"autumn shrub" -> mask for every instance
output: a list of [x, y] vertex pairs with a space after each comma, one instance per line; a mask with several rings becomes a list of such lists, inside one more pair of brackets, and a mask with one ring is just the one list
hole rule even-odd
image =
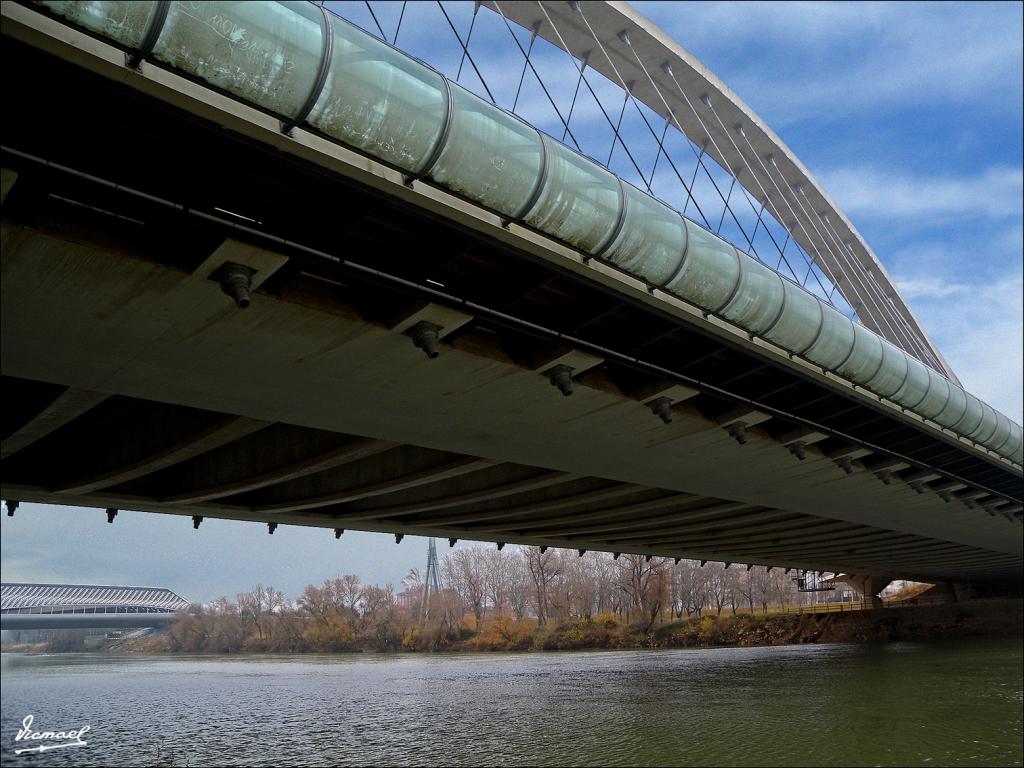
[[321, 652], [333, 652], [353, 650], [357, 647], [357, 639], [355, 634], [349, 626], [342, 620], [333, 618], [326, 623], [318, 622], [310, 622], [306, 627], [303, 633], [303, 637], [310, 649]]
[[596, 620], [581, 619], [576, 621], [561, 622], [543, 629], [539, 628], [535, 634], [533, 646], [538, 649], [551, 650], [562, 650], [623, 647], [623, 628], [617, 620], [607, 617]]
[[483, 629], [464, 644], [466, 648], [484, 651], [495, 651], [526, 650], [530, 648], [534, 639], [534, 623], [526, 620], [518, 620], [507, 617], [499, 617], [489, 622], [485, 623]]
[[710, 616], [706, 616], [700, 620], [698, 638], [703, 644], [713, 644], [718, 640], [720, 632], [719, 623], [716, 619]]
[[592, 620], [594, 624], [604, 625], [609, 630], [616, 628], [621, 624], [620, 618], [616, 615], [608, 612], [604, 612], [594, 616]]

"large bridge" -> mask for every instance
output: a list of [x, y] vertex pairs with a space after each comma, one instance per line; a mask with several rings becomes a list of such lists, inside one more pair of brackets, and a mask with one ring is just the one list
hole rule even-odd
[[0, 628], [5, 630], [36, 629], [150, 627], [164, 627], [174, 621], [177, 611], [187, 608], [191, 603], [168, 589], [145, 587], [54, 584], [5, 583], [0, 586]]
[[[676, 170], [665, 137], [671, 129], [714, 184], [709, 157], [730, 170], [757, 221], [720, 196], [740, 241], [727, 242], [680, 172], [689, 219], [647, 194], [655, 175], [636, 166], [642, 190], [317, 5], [222, 3], [3, 3], [3, 63], [23, 74], [8, 84], [9, 121], [3, 147], [3, 381], [7, 402], [1, 488], [4, 499], [147, 511], [263, 522], [390, 532], [821, 569], [881, 578], [1017, 582], [1021, 574], [1021, 427], [963, 389], [859, 234], [797, 159], [752, 111], [677, 44], [621, 3], [490, 3], [499, 20], [525, 24], [569, 54], [583, 84], [593, 69], [620, 80], [638, 109], [666, 118], [657, 158]], [[779, 275], [788, 253], [808, 266]]]

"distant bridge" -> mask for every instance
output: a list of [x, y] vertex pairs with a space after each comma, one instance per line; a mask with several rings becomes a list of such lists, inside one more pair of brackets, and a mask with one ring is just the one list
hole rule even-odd
[[11, 583], [0, 584], [0, 628], [5, 630], [36, 629], [148, 627], [164, 626], [173, 621], [177, 611], [187, 608], [191, 603], [172, 591], [162, 588], [125, 586]]

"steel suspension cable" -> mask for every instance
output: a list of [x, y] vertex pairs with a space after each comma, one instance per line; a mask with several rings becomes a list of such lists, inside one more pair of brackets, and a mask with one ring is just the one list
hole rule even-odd
[[582, 151], [577, 140], [569, 128], [568, 120], [564, 118], [555, 101], [530, 59], [534, 43], [538, 35], [539, 23], [533, 27], [529, 49], [524, 50], [502, 10], [498, 1], [494, 0], [493, 5], [501, 16], [509, 32], [520, 51], [525, 57], [524, 66], [512, 109], [514, 113], [518, 101], [527, 67], [530, 69], [555, 112], [564, 128], [563, 141], [566, 134], [571, 138], [578, 151]]
[[[533, 49], [537, 35], [536, 28], [532, 32], [529, 45], [524, 55], [525, 57], [524, 64], [522, 68], [511, 110], [515, 112], [522, 89], [529, 64], [529, 59]], [[513, 31], [512, 36], [514, 40], [518, 45], [518, 41]], [[508, 31], [512, 32], [511, 27]], [[521, 44], [519, 49], [522, 51]]]
[[583, 72], [588, 64], [589, 55], [585, 53], [582, 59], [582, 64], [573, 97], [567, 117], [566, 124], [561, 141], [564, 142], [569, 129], [568, 127], [574, 111], [583, 77]]
[[[567, 53], [574, 65], [580, 73], [581, 78], [609, 125], [615, 131], [615, 126], [597, 95], [584, 74], [584, 67], [579, 64], [545, 8], [541, 0], [537, 0], [537, 4], [560, 41], [562, 49]], [[616, 133], [616, 138], [618, 138], [637, 173], [643, 178], [643, 174], [628, 147]]]
[[408, 0], [403, 0], [399, 18], [396, 27], [395, 33], [392, 40], [392, 45], [397, 45], [397, 39], [399, 34], [406, 9], [407, 4]]
[[670, 124], [670, 119], [666, 119], [660, 139], [658, 140], [659, 150], [657, 154], [651, 170], [650, 176], [653, 184], [657, 167], [661, 157], [664, 152], [664, 143]]
[[[898, 315], [885, 299], [879, 295], [873, 297], [870, 286], [861, 273], [862, 266], [852, 261], [842, 244], [827, 231], [824, 220], [821, 228], [826, 230], [824, 235], [818, 227], [814, 213], [810, 208], [810, 201], [801, 185], [796, 185], [793, 189], [794, 197], [802, 211], [828, 250], [846, 275], [846, 268], [842, 265], [847, 265], [861, 287], [865, 299], [874, 298], [878, 303], [876, 313], [889, 329], [892, 335], [890, 340], [902, 347], [918, 348], [915, 357], [924, 354], [925, 358], [930, 357], [913, 338], [912, 334], [902, 332]], [[771, 156], [770, 163], [783, 184], [788, 185], [775, 159]], [[753, 153], [752, 145], [741, 128], [739, 132]], [[829, 244], [830, 240], [839, 252], [837, 256]], [[765, 172], [771, 176], [771, 172], [762, 162]], [[852, 288], [856, 288], [854, 281], [848, 277]]]
[[[441, 0], [436, 0], [438, 6], [443, 14], [460, 45], [463, 51], [464, 57], [468, 59], [473, 69], [484, 88], [492, 104], [496, 105], [496, 101], [474, 60], [468, 50], [468, 34], [467, 37], [467, 43], [463, 43], [462, 39], [451, 19], [444, 8]], [[475, 14], [471, 24], [471, 29], [475, 22]], [[461, 63], [460, 65], [460, 74], [461, 72]]]
[[[732, 178], [728, 197], [723, 197], [724, 210], [719, 225], [718, 232], [720, 232], [724, 217], [725, 210], [729, 212], [741, 233], [747, 241], [754, 256], [763, 262], [761, 258], [753, 244], [753, 240], [761, 220], [761, 214], [765, 205], [762, 203], [762, 211], [758, 211], [741, 184], [746, 200], [758, 219], [752, 236], [747, 235], [735, 212], [729, 203], [733, 187], [738, 177], [738, 172], [728, 168], [726, 170]], [[685, 137], [685, 133], [675, 116], [674, 111], [669, 105], [657, 84], [633, 47], [627, 33], [623, 32], [618, 36], [630, 49], [641, 69], [654, 89], [665, 108], [669, 119], [675, 121], [677, 127]], [[610, 56], [601, 43], [593, 29], [589, 24], [581, 10], [577, 9], [595, 40], [598, 44], [616, 75], [621, 82], [622, 78]], [[766, 232], [780, 256], [781, 260], [785, 262], [791, 274], [797, 280], [795, 271], [786, 259], [783, 250], [779, 248], [777, 241], [766, 226]], [[687, 99], [688, 105], [702, 125], [709, 138], [721, 154], [720, 150], [698, 114]], [[720, 197], [722, 197], [720, 190], [698, 155], [698, 162], [704, 169]], [[643, 118], [643, 111], [637, 107]], [[765, 204], [769, 198], [765, 194]]]
[[[656, 133], [641, 111], [640, 114], [651, 133], [659, 144], [659, 154], [655, 161], [654, 167], [651, 174], [653, 183], [653, 173], [656, 168], [657, 162], [663, 152], [665, 156], [687, 194], [687, 200], [684, 206], [684, 211], [688, 206], [690, 201], [692, 201], [706, 226], [710, 228], [710, 222], [698, 203], [691, 193], [692, 181], [690, 187], [686, 184], [667, 151], [663, 147], [663, 137], [659, 140]], [[584, 72], [589, 60], [589, 52], [582, 56], [582, 66], [576, 65], [580, 73], [580, 78], [587, 86], [591, 94], [604, 114], [606, 119], [612, 127], [614, 132], [613, 145], [616, 139], [621, 143], [623, 147], [641, 178], [645, 180], [645, 184], [650, 192], [650, 184], [647, 183], [643, 173], [630, 152], [628, 147], [622, 139], [617, 127], [611, 124], [611, 121], [589, 83], [585, 77]], [[548, 14], [542, 3], [538, 0], [538, 5], [545, 16], [562, 45], [562, 49], [570, 56], [575, 64], [575, 58], [571, 53], [565, 41], [554, 22]], [[628, 88], [624, 88], [628, 100], [630, 94]], [[621, 112], [620, 115], [620, 124], [622, 117]], [[695, 168], [694, 179], [696, 175], [696, 170]], [[698, 163], [700, 160], [700, 156], [698, 156]], [[711, 178], [713, 185], [715, 181]]]
[[468, 46], [471, 40], [473, 32], [475, 27], [475, 23], [479, 9], [479, 2], [474, 0], [474, 7], [470, 25], [467, 35], [466, 42], [466, 46], [463, 47], [463, 51], [457, 71], [455, 79], [457, 83], [461, 77], [461, 73], [463, 68], [467, 53]]
[[[745, 157], [731, 136], [709, 98], [703, 98], [702, 101], [711, 111], [722, 130], [743, 162], [746, 164], [763, 195], [768, 199], [767, 192]], [[770, 179], [778, 192], [793, 218], [794, 224], [802, 230], [809, 243], [813, 246], [813, 242], [806, 228], [790, 202], [784, 193], [772, 179]], [[666, 71], [672, 79], [680, 93], [691, 109], [698, 118], [705, 130], [707, 130], [706, 125], [696, 112], [696, 111], [675, 75], [669, 67]], [[819, 256], [820, 266], [834, 286], [838, 287], [838, 282], [825, 261]], [[814, 276], [819, 285], [826, 294], [829, 300], [831, 300], [831, 296], [821, 283], [816, 274], [810, 268], [809, 270]], [[776, 210], [781, 212], [776, 203], [772, 205]], [[715, 145], [721, 155], [725, 157], [721, 150], [715, 143]]]
[[364, 0], [366, 6], [377, 27], [380, 32], [380, 38], [385, 41], [387, 40], [387, 36], [384, 31], [382, 26], [379, 21], [373, 9], [369, 0]]
[[[865, 279], [868, 289], [874, 293], [877, 300], [887, 307], [904, 331], [912, 346], [917, 348], [918, 353], [935, 365], [938, 371], [944, 368], [938, 358], [922, 335], [913, 329], [903, 315], [899, 312], [894, 303], [891, 296], [884, 292], [875, 279], [874, 275], [867, 266], [867, 270]], [[837, 246], [842, 248], [849, 254], [849, 258], [855, 266], [858, 262], [850, 246], [843, 240], [826, 212], [822, 217], [823, 225], [832, 235], [837, 242]], [[805, 191], [801, 190], [801, 194], [809, 201]]]
[[[605, 167], [610, 168], [611, 162], [616, 144], [621, 141], [621, 128], [626, 108], [629, 102], [629, 94], [627, 90], [625, 93], [617, 122], [614, 128], [614, 134]], [[647, 182], [645, 177], [641, 172], [641, 177], [650, 192], [650, 186]]]
[[[626, 33], [620, 33], [619, 37], [628, 47], [664, 106], [668, 115], [675, 123], [680, 132], [685, 136], [685, 132], [654, 79], [634, 48]], [[721, 157], [725, 157], [707, 126], [679, 85], [670, 67], [666, 71], [671, 75], [685, 101]], [[725, 210], [728, 210], [740, 231], [750, 246], [753, 255], [763, 262], [753, 245], [753, 238], [747, 235], [736, 214], [729, 204], [727, 199], [723, 199]], [[580, 14], [591, 33], [604, 53], [617, 77], [621, 80], [621, 76], [604, 47], [597, 38], [596, 34], [580, 9]], [[780, 256], [781, 261], [784, 261], [791, 274], [797, 279], [796, 273], [789, 261], [785, 257], [783, 249], [779, 248], [777, 242], [766, 225], [765, 230]], [[754, 205], [742, 184], [741, 185], [745, 198], [758, 219], [759, 224], [761, 220], [761, 214]], [[725, 168], [735, 184], [738, 178], [738, 173], [729, 168]], [[762, 205], [762, 210], [770, 198], [762, 186], [762, 193], [766, 200]], [[721, 192], [712, 179], [712, 182], [721, 197]], [[705, 166], [705, 170], [710, 179], [710, 174]], [[824, 292], [824, 285], [820, 286]], [[757, 226], [755, 224], [755, 235]]]
[[[691, 183], [688, 191], [694, 186], [698, 171], [701, 166], [701, 160], [706, 151], [708, 140], [704, 140], [700, 146], [700, 151], [697, 155], [697, 162], [694, 167], [694, 172], [691, 178]], [[692, 197], [688, 196], [687, 203], [684, 205], [683, 214], [686, 214], [687, 207]], [[683, 133], [685, 141], [689, 144], [691, 140]]]
[[[730, 169], [726, 169], [732, 178], [729, 188], [729, 194], [726, 198], [722, 196], [722, 191], [718, 186], [711, 174], [706, 165], [701, 162], [700, 156], [697, 156], [697, 162], [707, 174], [723, 202], [722, 218], [719, 222], [718, 231], [721, 232], [722, 224], [725, 219], [725, 212], [728, 211], [743, 237], [750, 246], [752, 254], [760, 261], [764, 262], [754, 245], [754, 239], [757, 235], [758, 226], [762, 223], [761, 216], [764, 206], [762, 203], [762, 209], [760, 212], [746, 193], [745, 189], [740, 183], [740, 188], [743, 189], [743, 194], [757, 218], [757, 222], [754, 227], [754, 231], [749, 237], [729, 203], [732, 193], [732, 189], [737, 179], [738, 172], [735, 172]], [[651, 76], [640, 57], [635, 50], [631, 41], [626, 33], [622, 32], [618, 37], [629, 47], [637, 61], [638, 64], [660, 100], [665, 106], [669, 121], [675, 121], [676, 125], [680, 132], [685, 136], [686, 134], [679, 122], [675, 117], [675, 113], [669, 104], [664, 95]], [[616, 77], [622, 83], [623, 77], [618, 71], [604, 46], [598, 38], [594, 30], [591, 26], [581, 8], [577, 5], [577, 11], [579, 12], [592, 36], [602, 51]], [[793, 276], [794, 280], [797, 280], [797, 272], [786, 258], [782, 250], [778, 247], [778, 243], [775, 239], [770, 229], [766, 226], [765, 231], [779, 255], [781, 261], [785, 261], [785, 265]], [[651, 127], [638, 104], [637, 109], [650, 131]], [[714, 138], [711, 137], [711, 133], [704, 127], [710, 138], [714, 143]], [[659, 143], [659, 150], [664, 151], [664, 145]], [[692, 153], [693, 149], [691, 144], [690, 150]], [[673, 163], [670, 157], [668, 162]], [[692, 103], [689, 109], [693, 109]], [[824, 291], [823, 285], [821, 290]], [[708, 224], [710, 229], [710, 221]], [[696, 116], [699, 121], [699, 116]]]
[[[852, 289], [856, 289], [855, 280], [847, 273], [846, 266], [850, 266], [850, 271], [861, 285], [864, 292], [864, 298], [869, 298], [871, 293], [870, 286], [864, 281], [857, 264], [851, 263], [845, 250], [839, 242], [830, 235], [826, 237], [818, 227], [813, 215], [800, 199], [801, 194], [809, 205], [809, 201], [804, 190], [799, 187], [792, 188], [793, 196], [804, 215], [808, 220], [849, 283]], [[900, 319], [883, 298], [878, 307], [877, 315], [889, 329], [892, 341], [902, 347], [917, 348], [917, 353], [929, 357], [928, 353], [922, 350], [912, 334], [900, 333]], [[769, 169], [753, 147], [741, 125], [738, 132], [775, 188], [784, 194]], [[789, 187], [774, 157], [767, 158], [784, 186]], [[713, 105], [709, 105], [721, 125], [722, 121], [714, 109]], [[838, 256], [829, 243], [830, 239], [839, 251]], [[810, 239], [806, 229], [800, 224], [806, 236]], [[890, 323], [890, 314], [896, 325]], [[861, 306], [868, 307], [861, 301]]]
[[[702, 154], [709, 140], [715, 148], [724, 159], [725, 155], [718, 146], [707, 126], [678, 82], [669, 64], [662, 68], [671, 76], [685, 102], [707, 135], [707, 138], [702, 146]], [[665, 107], [668, 113], [675, 122], [677, 127], [684, 136], [686, 135], [681, 125], [675, 117], [674, 112], [668, 104], [663, 94], [630, 42], [628, 36], [623, 33], [620, 36], [633, 53], [636, 59], [638, 64], [647, 77], [649, 81]], [[794, 279], [797, 279], [796, 273], [789, 261], [785, 257], [784, 248], [779, 248], [778, 244], [771, 232], [766, 225], [765, 229], [780, 256], [780, 263], [785, 262]], [[824, 294], [828, 293], [815, 273], [815, 278], [822, 290]], [[765, 200], [762, 204], [762, 210], [770, 198], [762, 188], [762, 192], [765, 196]], [[754, 207], [746, 191], [743, 187], [745, 196], [753, 211]], [[730, 207], [726, 206], [733, 215], [734, 220], [736, 220], [735, 213], [732, 212]], [[746, 238], [746, 235], [737, 219], [737, 223]], [[736, 179], [736, 174], [731, 173], [730, 169], [730, 175], [732, 175], [734, 180]], [[759, 222], [762, 213], [757, 212]], [[755, 255], [759, 257], [755, 250]], [[706, 166], [704, 171], [707, 173]], [[700, 162], [700, 157], [697, 161]], [[750, 242], [750, 237], [747, 241]]]
[[[758, 177], [750, 163], [744, 155], [726, 127], [715, 109], [709, 97], [704, 96], [701, 100], [711, 111], [723, 132], [727, 138], [743, 164], [746, 167], [765, 200], [765, 206], [771, 199], [771, 197]], [[809, 242], [812, 242], [805, 228], [793, 208], [786, 199], [784, 194], [773, 181], [773, 185], [789, 209], [795, 223], [802, 229]], [[695, 109], [686, 95], [671, 68], [666, 71], [673, 80], [681, 94], [683, 95], [691, 109]], [[835, 287], [838, 283], [825, 262], [822, 260], [824, 266], [825, 274]], [[814, 274], [815, 280], [831, 302], [831, 296], [819, 279], [817, 274], [809, 269], [809, 273]], [[795, 272], [790, 264], [783, 258], [792, 273], [796, 276]], [[774, 202], [771, 206], [780, 213], [782, 212]], [[702, 126], [707, 130], [706, 125], [701, 121]], [[721, 148], [718, 150], [721, 155]], [[722, 154], [723, 159], [726, 156]], [[634, 55], [637, 55], [634, 50]]]
[[[875, 278], [874, 273], [868, 266], [866, 278], [870, 287], [882, 301], [886, 301], [891, 307], [897, 319], [926, 356], [930, 358], [939, 368], [944, 368], [936, 353], [932, 350], [923, 333], [912, 328], [907, 320], [896, 307], [891, 295], [885, 292]], [[837, 239], [842, 239], [829, 217], [827, 213], [823, 217], [825, 224], [832, 232]], [[847, 241], [842, 242], [846, 246], [851, 258], [856, 264], [856, 257]]]
[[[886, 294], [878, 284], [868, 266], [863, 266], [864, 274], [863, 279], [869, 291], [874, 293], [875, 297], [892, 315], [896, 320], [898, 326], [902, 328], [911, 345], [917, 349], [919, 359], [926, 362], [930, 361], [938, 370], [942, 369], [942, 365], [922, 337], [912, 329], [907, 321], [897, 309], [890, 295]], [[830, 232], [837, 242], [843, 240], [831, 222], [829, 217], [826, 213], [821, 216], [825, 229]], [[836, 247], [842, 247], [854, 265], [859, 263], [851, 249], [846, 243], [842, 243]], [[805, 191], [801, 191], [805, 198], [810, 203]]]
[[[621, 87], [632, 100], [634, 105], [648, 129], [657, 140], [656, 133], [647, 118], [637, 100], [632, 94], [626, 83], [607, 50], [586, 18], [581, 6], [577, 3], [573, 6], [587, 27], [592, 37], [604, 55]], [[756, 250], [750, 237], [734, 212], [725, 202], [725, 198], [710, 172], [698, 156], [698, 162], [704, 170], [723, 203], [731, 215], [738, 229], [746, 240], [751, 251], [756, 254]], [[702, 217], [710, 230], [711, 224], [701, 210]], [[677, 170], [676, 174], [685, 189], [685, 184]], [[674, 167], [670, 156], [666, 152], [666, 157]], [[674, 116], [671, 109], [666, 106], [669, 114]], [[699, 207], [699, 203], [694, 199], [695, 206]], [[695, 151], [692, 146], [690, 151]]]
[[[797, 205], [814, 230], [846, 280], [850, 284], [851, 291], [856, 291], [858, 281], [863, 291], [863, 297], [867, 299], [870, 292], [861, 280], [856, 267], [834, 252], [828, 237], [822, 233], [814, 219], [800, 199], [800, 190], [792, 189], [793, 197]], [[783, 190], [776, 181], [770, 170], [753, 147], [744, 130], [740, 127], [738, 132], [772, 184], [777, 189], [798, 222], [809, 242], [814, 244], [806, 228], [790, 204]], [[889, 330], [891, 339], [904, 346], [906, 339], [900, 342], [901, 335], [893, 325], [882, 306], [876, 314]], [[785, 187], [789, 186], [778, 167], [773, 158], [771, 164]], [[708, 106], [725, 131], [724, 124], [709, 99]], [[838, 288], [838, 283], [830, 274], [830, 278]], [[818, 257], [823, 266], [824, 262], [819, 252]], [[856, 314], [861, 315], [859, 308], [855, 308]], [[867, 308], [863, 300], [859, 306]], [[850, 271], [846, 271], [849, 265]]]

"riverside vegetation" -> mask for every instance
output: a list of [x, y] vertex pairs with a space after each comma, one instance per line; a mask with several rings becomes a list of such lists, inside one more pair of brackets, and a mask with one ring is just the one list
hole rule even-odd
[[259, 586], [232, 601], [222, 598], [183, 613], [163, 641], [169, 651], [255, 651], [546, 650], [576, 648], [623, 648], [667, 644], [711, 644], [720, 640], [729, 617], [746, 613], [743, 631], [784, 635], [785, 617], [771, 617], [768, 609], [792, 603], [796, 595], [791, 578], [780, 569], [725, 567], [723, 563], [708, 564], [634, 555], [612, 555], [530, 547], [510, 547], [503, 550], [479, 545], [449, 552], [440, 560], [443, 588], [424, 605], [424, 574], [415, 568], [403, 579], [400, 591], [391, 586], [363, 585], [355, 575], [345, 575], [305, 589], [293, 602], [273, 588]]
[[[447, 552], [441, 561], [442, 589], [424, 602], [424, 575], [417, 569], [411, 570], [397, 591], [393, 585], [367, 585], [351, 574], [308, 586], [294, 601], [272, 587], [259, 586], [230, 600], [225, 597], [184, 610], [165, 634], [107, 643], [107, 650], [128, 652], [235, 653], [397, 651], [505, 651], [682, 647], [915, 638], [998, 632], [1020, 632], [1021, 602], [1012, 600], [994, 611], [983, 600], [968, 605], [907, 609], [918, 613], [900, 618], [900, 611], [810, 614], [784, 612], [806, 596], [797, 592], [792, 576], [777, 568], [732, 566], [634, 555], [612, 555], [527, 547], [494, 548], [477, 546]], [[79, 634], [68, 631], [53, 633], [47, 652], [76, 650]], [[925, 584], [904, 592], [905, 597], [914, 596]]]

